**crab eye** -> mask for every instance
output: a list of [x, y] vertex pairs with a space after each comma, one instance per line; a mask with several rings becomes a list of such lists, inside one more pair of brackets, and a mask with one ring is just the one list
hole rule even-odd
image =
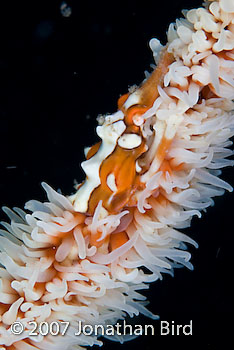
[[137, 147], [141, 145], [142, 140], [141, 136], [140, 136], [136, 134], [123, 134], [118, 140], [118, 145], [123, 148], [128, 149], [132, 149]]

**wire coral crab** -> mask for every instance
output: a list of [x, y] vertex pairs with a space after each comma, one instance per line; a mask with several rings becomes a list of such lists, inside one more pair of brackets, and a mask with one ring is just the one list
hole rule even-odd
[[[75, 335], [76, 323], [78, 319], [87, 324], [114, 324], [128, 315], [132, 317], [141, 313], [152, 318], [158, 318], [146, 308], [146, 300], [138, 291], [148, 288], [148, 283], [161, 279], [163, 273], [171, 273], [175, 267], [184, 266], [191, 268], [190, 254], [186, 249], [186, 243], [198, 246], [195, 242], [180, 231], [190, 225], [193, 216], [201, 217], [201, 212], [214, 203], [212, 197], [223, 195], [225, 190], [231, 191], [232, 187], [220, 178], [220, 169], [234, 164], [228, 158], [232, 153], [229, 140], [234, 134], [233, 98], [234, 94], [233, 58], [234, 54], [234, 8], [232, 0], [207, 1], [205, 7], [187, 11], [184, 18], [169, 26], [167, 44], [163, 47], [156, 38], [149, 42], [157, 65], [152, 74], [138, 87], [133, 88], [119, 99], [117, 112], [99, 119], [97, 134], [102, 141], [85, 150], [86, 159], [81, 165], [87, 176], [85, 181], [77, 186], [75, 194], [64, 196], [43, 183], [48, 199], [44, 203], [34, 200], [26, 203], [25, 210], [4, 208], [12, 223], [3, 223], [5, 229], [1, 231], [0, 244], [1, 282], [0, 303], [0, 343], [3, 349], [16, 350], [51, 349], [69, 349], [101, 343], [97, 336]], [[31, 322], [47, 322], [51, 324], [58, 321], [62, 324], [69, 321], [70, 325], [65, 336], [59, 335], [55, 338], [51, 335], [31, 335]], [[13, 334], [11, 325], [20, 321], [25, 330], [20, 334]]]

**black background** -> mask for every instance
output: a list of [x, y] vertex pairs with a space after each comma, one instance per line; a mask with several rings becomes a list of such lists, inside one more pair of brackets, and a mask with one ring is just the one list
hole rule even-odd
[[[148, 44], [151, 37], [157, 37], [165, 45], [168, 25], [181, 15], [181, 10], [198, 7], [201, 3], [197, 0], [157, 1], [146, 1], [138, 2], [127, 0], [123, 2], [75, 1], [68, 2], [72, 9], [72, 16], [65, 18], [60, 12], [60, 1], [34, 0], [2, 3], [0, 10], [0, 149], [0, 205], [23, 207], [25, 202], [31, 199], [45, 200], [45, 195], [40, 185], [41, 181], [45, 181], [56, 189], [60, 188], [65, 195], [72, 192], [74, 178], [80, 183], [84, 176], [79, 165], [83, 159], [83, 148], [96, 142], [95, 128], [97, 115], [115, 111], [118, 97], [127, 91], [129, 86], [140, 83], [153, 60]], [[155, 347], [187, 346], [191, 348], [199, 346], [205, 349], [216, 349], [220, 340], [222, 345], [232, 338], [233, 290], [232, 284], [233, 274], [233, 194], [227, 193], [222, 197], [215, 199], [216, 205], [208, 209], [201, 220], [193, 219], [192, 228], [185, 231], [199, 243], [199, 250], [189, 247], [192, 254], [192, 262], [195, 268], [193, 272], [183, 269], [175, 270], [175, 278], [165, 275], [163, 280], [152, 284], [149, 291], [145, 292], [150, 301], [150, 310], [160, 315], [161, 319], [184, 324], [193, 319], [193, 336], [144, 336], [123, 345], [106, 341], [104, 348], [133, 349], [138, 345], [147, 349]], [[223, 178], [234, 185], [232, 168], [223, 171]], [[158, 330], [158, 323], [140, 317], [136, 322], [154, 324]], [[0, 218], [6, 220], [4, 213], [0, 213]]]

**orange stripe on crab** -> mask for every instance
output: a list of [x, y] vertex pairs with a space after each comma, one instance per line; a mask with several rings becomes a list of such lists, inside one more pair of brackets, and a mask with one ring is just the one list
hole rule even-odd
[[128, 98], [130, 94], [131, 93], [127, 93], [119, 97], [117, 104], [118, 108], [118, 109], [122, 109], [122, 108], [124, 104]]
[[101, 145], [101, 141], [99, 141], [99, 142], [90, 147], [90, 148], [86, 156], [86, 158], [87, 160], [94, 156], [98, 151]]
[[132, 94], [129, 93], [121, 96], [118, 101], [118, 108], [124, 112], [125, 116], [125, 124], [130, 125], [134, 123], [134, 116], [139, 116], [143, 114], [152, 107], [154, 102], [159, 95], [157, 87], [162, 84], [164, 76], [168, 71], [168, 67], [174, 60], [173, 55], [167, 51], [166, 47], [161, 54], [161, 57], [157, 66], [148, 79], [144, 82], [140, 88], [133, 93], [137, 94], [138, 101], [135, 105], [130, 106], [126, 109], [125, 105], [129, 97], [131, 98]]
[[[88, 213], [92, 215], [101, 198], [103, 207], [110, 212], [113, 213], [119, 212], [127, 203], [132, 194], [136, 191], [137, 187], [136, 161], [140, 156], [140, 155], [146, 151], [145, 145], [142, 141], [141, 145], [133, 149], [124, 149], [117, 145], [115, 150], [109, 157], [105, 159], [101, 166], [100, 171], [100, 177], [101, 183], [92, 193], [90, 198], [89, 203]], [[114, 175], [115, 182], [117, 189], [116, 191], [112, 191], [107, 184], [107, 178], [110, 174]]]

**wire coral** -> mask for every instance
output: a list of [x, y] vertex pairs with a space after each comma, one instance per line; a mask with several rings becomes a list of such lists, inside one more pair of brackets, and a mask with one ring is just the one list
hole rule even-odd
[[[156, 38], [150, 42], [157, 67], [138, 88], [133, 88], [119, 99], [117, 112], [99, 119], [97, 133], [102, 141], [86, 150], [86, 160], [82, 164], [86, 178], [73, 195], [67, 197], [54, 191], [51, 187], [43, 183], [48, 199], [45, 203], [33, 200], [25, 204], [26, 212], [18, 208], [12, 210], [4, 208], [12, 223], [3, 223], [5, 229], [1, 229], [0, 244], [1, 281], [0, 290], [0, 345], [3, 350], [69, 349], [101, 343], [96, 335], [75, 335], [77, 321], [92, 325], [99, 324], [103, 325], [114, 324], [128, 315], [132, 317], [141, 313], [152, 318], [158, 318], [146, 308], [147, 300], [137, 291], [148, 288], [148, 283], [162, 278], [162, 273], [173, 273], [173, 268], [184, 265], [191, 270], [190, 253], [186, 251], [186, 243], [198, 246], [195, 242], [179, 230], [190, 226], [193, 215], [200, 217], [203, 210], [214, 203], [212, 197], [223, 195], [225, 190], [232, 191], [232, 187], [220, 178], [221, 168], [232, 165], [234, 161], [227, 159], [232, 153], [229, 140], [234, 134], [234, 61], [234, 5], [232, 0], [206, 1], [205, 7], [184, 12], [185, 17], [170, 25], [168, 32], [168, 43], [163, 47]], [[70, 326], [65, 335], [31, 335], [33, 321], [38, 323], [69, 322]], [[25, 330], [18, 335], [13, 334], [11, 325], [20, 321]]]

